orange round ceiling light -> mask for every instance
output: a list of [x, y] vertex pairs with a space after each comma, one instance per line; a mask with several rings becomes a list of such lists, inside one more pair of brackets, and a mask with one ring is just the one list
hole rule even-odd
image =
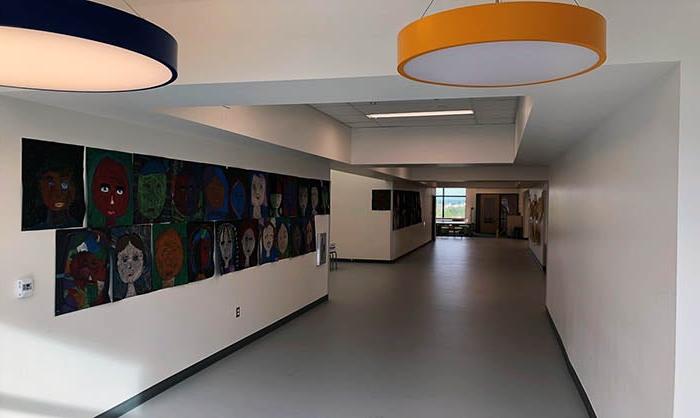
[[406, 26], [398, 35], [398, 71], [402, 76], [416, 81], [449, 86], [474, 87], [511, 87], [545, 83], [574, 77], [596, 69], [606, 61], [606, 20], [602, 15], [590, 9], [573, 4], [519, 1], [470, 6], [449, 10], [424, 17]]

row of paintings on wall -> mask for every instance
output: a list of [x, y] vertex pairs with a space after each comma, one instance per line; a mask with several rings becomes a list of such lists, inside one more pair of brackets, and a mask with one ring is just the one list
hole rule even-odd
[[317, 251], [314, 217], [292, 218], [277, 217], [234, 221], [178, 223], [124, 226], [107, 229], [76, 228], [56, 231], [56, 295], [55, 314], [59, 315], [163, 289], [212, 278], [217, 272], [221, 275]]
[[100, 228], [154, 223], [259, 219], [281, 217], [293, 218], [328, 214], [330, 210], [330, 182], [195, 162], [176, 160], [160, 157], [127, 153], [24, 138], [22, 146], [22, 173], [23, 191], [22, 230], [34, 230], [81, 227], [87, 212], [87, 227]]
[[422, 213], [420, 192], [416, 191], [412, 191], [394, 190], [393, 193], [393, 229], [396, 230], [417, 224], [422, 223]]

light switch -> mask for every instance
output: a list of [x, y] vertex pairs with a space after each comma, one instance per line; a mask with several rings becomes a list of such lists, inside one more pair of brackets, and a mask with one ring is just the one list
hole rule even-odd
[[33, 279], [31, 278], [25, 278], [17, 280], [17, 286], [16, 293], [18, 298], [26, 298], [32, 296], [34, 288]]

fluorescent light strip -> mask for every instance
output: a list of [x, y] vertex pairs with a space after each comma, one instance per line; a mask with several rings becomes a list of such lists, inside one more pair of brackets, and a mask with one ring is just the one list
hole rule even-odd
[[450, 110], [448, 111], [434, 111], [414, 112], [394, 113], [390, 113], [368, 114], [366, 116], [371, 119], [396, 118], [421, 117], [449, 116], [468, 115], [473, 115], [475, 111], [471, 110]]

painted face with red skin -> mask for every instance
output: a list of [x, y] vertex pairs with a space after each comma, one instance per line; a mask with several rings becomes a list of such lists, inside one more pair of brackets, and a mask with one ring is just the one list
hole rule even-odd
[[196, 186], [195, 179], [190, 175], [186, 173], [181, 174], [176, 176], [174, 182], [174, 202], [175, 206], [180, 213], [184, 215], [190, 215], [194, 212], [197, 202], [198, 192], [199, 192]]
[[113, 225], [116, 218], [124, 215], [127, 211], [129, 205], [130, 191], [128, 176], [125, 167], [112, 159], [107, 157], [102, 160], [95, 169], [92, 185], [92, 194], [94, 202], [97, 208], [107, 219], [107, 225]]
[[73, 201], [76, 193], [71, 174], [69, 172], [47, 171], [39, 178], [39, 189], [41, 193], [42, 201], [49, 211], [58, 211], [67, 210], [70, 205]]
[[107, 275], [106, 262], [100, 259], [93, 254], [88, 252], [81, 252], [74, 256], [70, 263], [69, 267], [71, 276], [80, 287], [83, 287], [89, 283], [106, 282]]

